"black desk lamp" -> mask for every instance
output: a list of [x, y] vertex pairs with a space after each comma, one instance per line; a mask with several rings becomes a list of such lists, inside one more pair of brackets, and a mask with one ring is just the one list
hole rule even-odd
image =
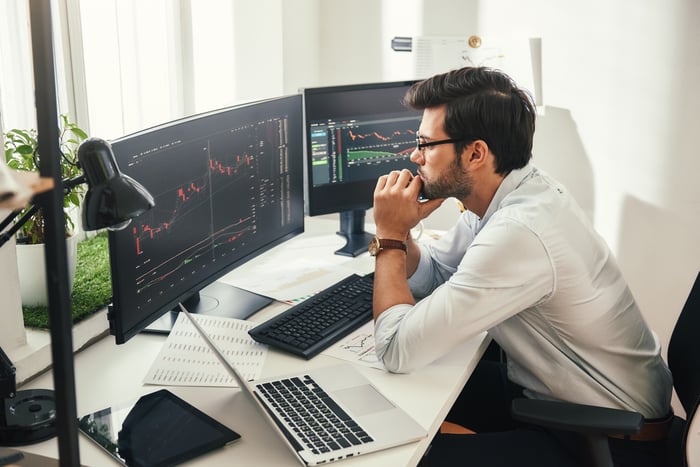
[[[154, 206], [154, 200], [144, 187], [134, 180], [120, 172], [110, 146], [106, 141], [96, 138], [90, 138], [82, 143], [78, 150], [78, 161], [85, 174], [62, 182], [64, 193], [83, 183], [87, 183], [88, 189], [83, 202], [82, 215], [83, 230], [91, 231], [105, 228], [118, 229], [126, 227], [132, 219]], [[0, 398], [4, 404], [0, 411], [0, 445], [15, 446], [30, 444], [56, 436], [56, 408], [52, 391], [40, 389], [16, 392], [14, 373], [14, 368], [8, 358], [0, 348]], [[0, 238], [0, 247], [29, 218], [26, 214], [6, 233]], [[3, 227], [20, 212], [15, 211], [2, 223]], [[31, 215], [38, 208], [39, 204], [34, 204], [27, 214]]]

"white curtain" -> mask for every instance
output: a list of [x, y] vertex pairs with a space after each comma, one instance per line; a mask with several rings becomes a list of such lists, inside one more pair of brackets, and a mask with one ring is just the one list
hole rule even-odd
[[29, 14], [27, 0], [3, 0], [0, 4], [0, 115], [2, 119], [1, 127], [7, 130], [14, 128], [31, 128], [36, 126], [36, 115], [34, 101], [32, 66], [30, 45]]

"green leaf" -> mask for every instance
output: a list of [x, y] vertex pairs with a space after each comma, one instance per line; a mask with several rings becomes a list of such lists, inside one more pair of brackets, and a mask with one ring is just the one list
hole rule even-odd
[[33, 147], [29, 145], [24, 144], [22, 145], [21, 145], [16, 148], [16, 152], [20, 153], [21, 154], [32, 154], [34, 153], [34, 149]]
[[17, 136], [17, 141], [22, 142], [26, 144], [31, 144], [36, 145], [36, 138], [34, 130], [26, 130], [14, 129], [10, 131]]
[[68, 206], [73, 205], [77, 206], [80, 202], [80, 198], [79, 194], [74, 191], [72, 191], [72, 192], [65, 196], [65, 200], [69, 202], [65, 203], [64, 204], [65, 207], [70, 207]]
[[78, 137], [80, 141], [82, 141], [88, 138], [88, 135], [81, 129], [75, 126], [72, 126], [68, 129], [74, 134]]

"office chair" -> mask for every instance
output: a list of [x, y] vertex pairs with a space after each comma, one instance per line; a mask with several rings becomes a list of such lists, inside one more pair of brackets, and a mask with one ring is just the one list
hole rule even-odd
[[[526, 399], [514, 399], [512, 406], [512, 414], [514, 419], [543, 427], [574, 432], [581, 435], [582, 446], [581, 459], [582, 465], [598, 467], [612, 467], [613, 463], [608, 444], [608, 435], [631, 435], [639, 432], [643, 423], [643, 416], [636, 412], [574, 404], [566, 402]], [[667, 439], [668, 467], [688, 467], [688, 446], [691, 424], [698, 411], [700, 400], [700, 340], [698, 336], [700, 329], [700, 273], [699, 273], [673, 330], [668, 349], [668, 364], [673, 376], [675, 390], [686, 413], [685, 420], [675, 415]], [[698, 443], [697, 435], [693, 442]]]

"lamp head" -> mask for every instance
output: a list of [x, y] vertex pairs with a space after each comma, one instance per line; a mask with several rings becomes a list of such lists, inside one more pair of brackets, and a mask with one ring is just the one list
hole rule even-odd
[[116, 230], [126, 227], [132, 219], [155, 206], [154, 200], [150, 193], [139, 183], [121, 172], [118, 167], [110, 144], [105, 140], [98, 138], [89, 138], [82, 143], [78, 149], [78, 159], [86, 178], [88, 189], [83, 204], [82, 216], [83, 228], [88, 231], [109, 228]]

